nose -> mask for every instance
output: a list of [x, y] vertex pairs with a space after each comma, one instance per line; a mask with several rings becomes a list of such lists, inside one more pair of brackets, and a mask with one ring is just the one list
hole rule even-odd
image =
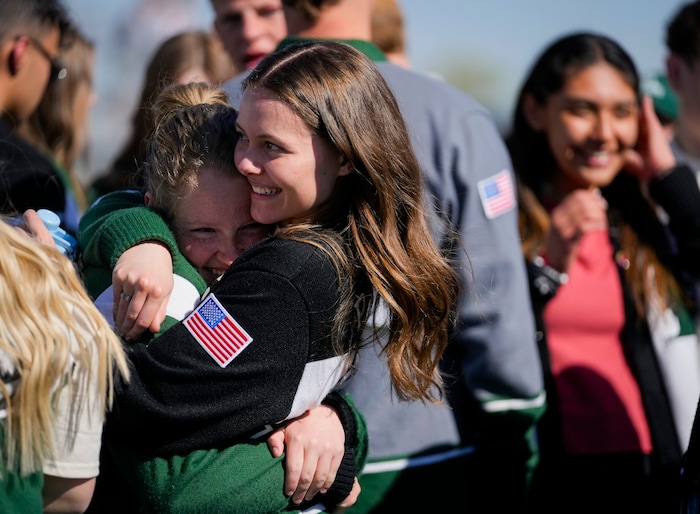
[[249, 42], [255, 39], [257, 35], [261, 32], [260, 28], [262, 25], [258, 15], [254, 13], [245, 13], [242, 18], [242, 31], [243, 39]]
[[601, 141], [605, 141], [614, 137], [614, 117], [612, 114], [603, 111], [597, 116], [594, 131], [594, 136]]
[[236, 158], [236, 167], [239, 171], [239, 172], [245, 176], [256, 175], [261, 173], [261, 168], [257, 166], [249, 151], [242, 150], [242, 145], [239, 145], [235, 156]]
[[230, 266], [238, 257], [242, 253], [237, 247], [232, 237], [230, 241], [223, 243], [217, 252], [217, 257], [221, 262], [226, 267]]

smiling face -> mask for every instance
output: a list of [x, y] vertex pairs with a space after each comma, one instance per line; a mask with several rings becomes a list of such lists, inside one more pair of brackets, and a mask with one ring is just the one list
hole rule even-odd
[[624, 152], [635, 145], [638, 135], [638, 100], [634, 89], [614, 67], [601, 61], [571, 75], [560, 91], [550, 96], [544, 105], [537, 105], [532, 98], [527, 98], [525, 109], [528, 121], [534, 130], [544, 132], [560, 173], [554, 174], [555, 188], [563, 195], [577, 188], [594, 188], [608, 185], [622, 168], [624, 164]]
[[308, 219], [311, 212], [329, 199], [334, 189], [339, 176], [347, 175], [352, 171], [350, 166], [326, 140], [314, 133], [289, 106], [277, 99], [265, 89], [259, 90], [246, 90], [242, 98], [237, 123], [240, 137], [235, 149], [235, 163], [239, 171], [247, 177], [252, 188], [251, 203], [251, 216], [258, 222], [267, 224], [278, 223], [285, 224]]
[[237, 73], [253, 68], [264, 56], [274, 51], [279, 43], [287, 34], [287, 28], [283, 10], [281, 0], [212, 0], [212, 5], [215, 12], [215, 28], [225, 48], [232, 60]]
[[175, 209], [171, 224], [179, 247], [183, 254], [209, 284], [223, 273], [242, 252], [270, 233], [271, 228], [254, 221], [250, 214], [250, 187], [245, 179], [241, 175], [205, 166], [199, 169], [197, 186], [185, 186]]

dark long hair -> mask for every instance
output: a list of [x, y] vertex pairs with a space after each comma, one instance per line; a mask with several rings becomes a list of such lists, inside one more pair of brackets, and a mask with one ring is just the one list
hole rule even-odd
[[[518, 182], [519, 224], [523, 252], [529, 260], [542, 251], [550, 222], [548, 213], [541, 202], [545, 188], [559, 171], [548, 142], [546, 133], [535, 131], [524, 117], [524, 98], [530, 94], [538, 105], [545, 105], [551, 96], [562, 89], [571, 76], [597, 63], [604, 62], [615, 68], [637, 94], [638, 102], [640, 81], [636, 66], [627, 52], [616, 42], [605, 36], [589, 33], [576, 33], [557, 40], [544, 51], [534, 64], [521, 89], [515, 109], [512, 131], [506, 138]], [[613, 241], [620, 258], [626, 261], [625, 276], [631, 290], [638, 316], [646, 318], [646, 308], [651, 296], [656, 296], [663, 308], [683, 297], [674, 270], [675, 264], [667, 232], [645, 194], [639, 180], [621, 171], [610, 184], [601, 190], [609, 205], [608, 213]]]

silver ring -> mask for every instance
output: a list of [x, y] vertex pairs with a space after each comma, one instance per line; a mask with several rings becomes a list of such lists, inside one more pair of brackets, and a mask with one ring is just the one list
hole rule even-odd
[[124, 293], [120, 293], [120, 299], [126, 302], [130, 302], [132, 300], [132, 296]]

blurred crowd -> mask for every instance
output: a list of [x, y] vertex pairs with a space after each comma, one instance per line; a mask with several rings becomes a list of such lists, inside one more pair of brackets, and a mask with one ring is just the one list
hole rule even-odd
[[[96, 47], [60, 0], [0, 1], [0, 204], [2, 208], [0, 267], [0, 456], [0, 512], [320, 512], [357, 514], [405, 511], [484, 513], [700, 513], [700, 240], [700, 0], [684, 3], [664, 25], [664, 72], [645, 77], [615, 35], [580, 30], [551, 40], [532, 60], [517, 92], [507, 134], [498, 130], [492, 113], [462, 90], [411, 66], [400, 0], [209, 0], [213, 29], [154, 30], [152, 48], [122, 145], [104, 170], [81, 170], [91, 141], [88, 117], [95, 105]], [[75, 255], [63, 255], [36, 211], [53, 210], [63, 233], [77, 244]], [[159, 20], [159, 12], [134, 16]]]

